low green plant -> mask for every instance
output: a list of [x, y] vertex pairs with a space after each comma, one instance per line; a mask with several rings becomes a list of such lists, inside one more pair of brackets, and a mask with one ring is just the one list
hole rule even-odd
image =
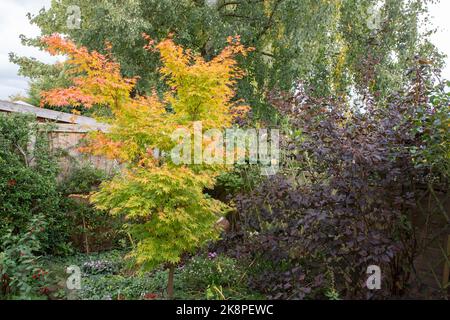
[[114, 274], [118, 272], [119, 270], [121, 265], [107, 260], [95, 260], [93, 261], [85, 262], [82, 267], [83, 272], [87, 274], [95, 275], [102, 274]]
[[226, 298], [223, 291], [223, 287], [222, 286], [210, 285], [206, 290], [206, 299], [209, 300], [226, 300]]
[[217, 197], [222, 199], [227, 197], [232, 196], [240, 192], [252, 190], [262, 179], [261, 172], [261, 168], [257, 165], [243, 164], [235, 165], [234, 170], [223, 173], [218, 177], [214, 190], [212, 191], [213, 195]]
[[[163, 267], [148, 273], [136, 273], [132, 261], [125, 258], [125, 251], [111, 250], [106, 252], [87, 254], [78, 254], [67, 257], [46, 256], [42, 260], [44, 268], [49, 270], [49, 286], [52, 290], [51, 299], [114, 300], [141, 300], [168, 299], [167, 286], [168, 272]], [[255, 293], [247, 288], [243, 273], [237, 267], [240, 281], [236, 281], [231, 274], [236, 267], [237, 261], [226, 257], [218, 257], [211, 253], [207, 256], [196, 257], [187, 261], [185, 265], [175, 269], [174, 276], [175, 299], [203, 299], [226, 300], [230, 299], [245, 300], [256, 300], [264, 298], [261, 294]], [[70, 291], [64, 286], [67, 278], [66, 268], [72, 264], [80, 267], [82, 272], [81, 291]], [[197, 271], [198, 276], [191, 278], [193, 270], [199, 266], [209, 264], [205, 259], [214, 263], [214, 268], [204, 267]], [[218, 272], [219, 267], [223, 271], [220, 280], [210, 272]], [[196, 284], [197, 279], [202, 279], [201, 285]], [[209, 281], [203, 281], [203, 275], [207, 277]], [[209, 283], [216, 282], [221, 284]]]
[[217, 286], [230, 287], [238, 284], [244, 279], [245, 275], [235, 259], [213, 253], [209, 253], [206, 257], [205, 255], [196, 256], [184, 266], [180, 275], [183, 283], [189, 288], [195, 290], [204, 290], [211, 286]]
[[98, 276], [83, 277], [82, 281], [82, 289], [80, 293], [80, 299], [85, 300], [136, 300], [143, 299], [146, 294], [151, 293], [155, 290], [154, 284], [151, 280], [151, 278], [145, 275], [143, 276], [126, 277], [121, 275], [102, 275]]

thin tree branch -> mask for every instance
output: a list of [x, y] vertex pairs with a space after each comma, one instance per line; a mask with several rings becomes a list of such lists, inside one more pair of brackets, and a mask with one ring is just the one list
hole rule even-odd
[[260, 39], [270, 28], [273, 24], [273, 19], [276, 12], [279, 6], [283, 1], [284, 0], [278, 0], [275, 4], [273, 9], [269, 17], [268, 23], [266, 25], [263, 29], [256, 37], [256, 41]]
[[217, 9], [219, 11], [226, 7], [230, 5], [238, 5], [242, 3], [238, 1], [232, 1], [230, 2], [225, 2], [220, 5]]
[[19, 152], [20, 152], [24, 159], [26, 166], [29, 167], [29, 163], [28, 158], [26, 154], [22, 148], [17, 144], [15, 144], [16, 147]]
[[[229, 2], [225, 2], [220, 5], [219, 6], [217, 9], [219, 11], [223, 9], [228, 6], [233, 5], [240, 5], [245, 3], [242, 1], [227, 1]], [[248, 0], [244, 2], [247, 4], [254, 4], [264, 2], [264, 0], [260, 0], [250, 1]]]

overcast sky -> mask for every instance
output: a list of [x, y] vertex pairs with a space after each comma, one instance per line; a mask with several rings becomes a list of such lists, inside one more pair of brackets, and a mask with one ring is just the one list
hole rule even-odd
[[[49, 55], [34, 48], [22, 46], [18, 35], [23, 34], [30, 37], [39, 35], [39, 30], [37, 27], [30, 25], [26, 16], [27, 12], [36, 13], [43, 7], [49, 8], [51, 0], [0, 0], [0, 38], [3, 44], [0, 47], [0, 99], [7, 99], [10, 95], [20, 93], [25, 94], [27, 87], [27, 79], [17, 75], [18, 66], [9, 63], [8, 52], [16, 52], [18, 55], [31, 56], [45, 62], [54, 62], [55, 58], [49, 56]], [[450, 11], [450, 1], [443, 0], [439, 3], [431, 6], [431, 13], [433, 17], [433, 22], [440, 30], [433, 38], [433, 42], [450, 57], [450, 44], [449, 40], [450, 30], [450, 18], [447, 16]], [[450, 62], [444, 72], [445, 78], [450, 79]]]

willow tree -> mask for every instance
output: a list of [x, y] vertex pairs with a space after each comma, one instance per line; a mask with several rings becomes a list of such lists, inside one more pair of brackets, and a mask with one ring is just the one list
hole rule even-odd
[[[143, 93], [154, 87], [161, 91], [166, 90], [156, 70], [162, 64], [156, 55], [148, 55], [142, 47], [146, 44], [140, 34], [145, 32], [157, 40], [165, 38], [168, 33], [175, 33], [179, 43], [199, 54], [207, 60], [211, 59], [223, 49], [222, 39], [231, 34], [241, 34], [243, 44], [257, 48], [251, 58], [239, 57], [240, 64], [249, 76], [238, 83], [237, 95], [251, 103], [257, 116], [267, 109], [266, 98], [272, 89], [291, 90], [298, 81], [310, 90], [309, 94], [350, 96], [350, 88], [360, 91], [368, 90], [377, 98], [381, 99], [404, 85], [406, 70], [412, 65], [414, 56], [418, 55], [437, 64], [442, 61], [428, 40], [427, 25], [421, 23], [427, 12], [427, 0], [221, 0], [214, 1], [190, 0], [109, 0], [94, 3], [88, 0], [53, 0], [50, 8], [30, 17], [32, 23], [40, 27], [44, 35], [58, 32], [70, 35], [72, 39], [92, 50], [102, 51], [105, 40], [111, 41], [113, 53], [121, 63], [123, 75], [130, 77], [138, 74], [137, 92]], [[68, 8], [74, 5], [80, 6], [81, 24], [79, 29], [69, 27], [66, 20], [70, 19]], [[13, 60], [22, 66], [21, 72], [25, 75], [36, 76], [27, 60], [12, 56]], [[37, 40], [24, 38], [24, 44], [39, 45]], [[379, 7], [379, 15], [375, 9]]]
[[171, 137], [175, 129], [184, 128], [190, 138], [196, 122], [201, 121], [204, 129], [225, 129], [232, 125], [234, 108], [239, 107], [233, 102], [236, 80], [243, 77], [243, 72], [238, 68], [235, 56], [246, 55], [249, 50], [240, 44], [239, 38], [228, 38], [228, 44], [221, 53], [209, 61], [179, 46], [170, 38], [154, 45], [152, 41], [146, 46], [148, 50], [159, 52], [162, 64], [159, 72], [170, 88], [161, 99], [156, 93], [145, 96], [131, 97], [136, 78], [123, 78], [119, 71], [120, 66], [111, 57], [88, 51], [85, 47], [78, 47], [72, 41], [64, 39], [57, 34], [42, 39], [46, 48], [51, 54], [66, 54], [74, 76], [69, 87], [56, 89], [43, 93], [43, 103], [60, 106], [82, 103], [86, 105], [103, 104], [111, 108], [112, 116], [108, 133], [97, 132], [90, 135], [83, 151], [116, 159], [125, 165], [123, 171], [110, 181], [104, 182], [97, 193], [92, 196], [92, 202], [100, 209], [109, 211], [114, 215], [123, 215], [127, 221], [130, 233], [135, 244], [131, 255], [145, 271], [165, 263], [169, 268], [168, 295], [173, 298], [173, 283], [174, 269], [184, 252], [192, 252], [219, 235], [220, 229], [215, 224], [221, 214], [229, 210], [225, 204], [206, 195], [203, 190], [214, 186], [216, 176], [226, 169], [224, 165], [178, 164], [170, 157], [160, 156], [163, 152], [167, 154], [179, 143]]

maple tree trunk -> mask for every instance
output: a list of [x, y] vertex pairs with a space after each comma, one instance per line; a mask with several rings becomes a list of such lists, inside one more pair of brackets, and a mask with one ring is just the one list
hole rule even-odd
[[168, 279], [168, 284], [167, 288], [168, 296], [169, 299], [173, 299], [173, 293], [174, 281], [174, 277], [175, 265], [171, 264], [169, 267], [168, 272], [169, 270]]
[[83, 229], [84, 233], [85, 243], [85, 250], [87, 254], [90, 254], [89, 244], [86, 225], [85, 219], [83, 214], [82, 219], [84, 231]]

